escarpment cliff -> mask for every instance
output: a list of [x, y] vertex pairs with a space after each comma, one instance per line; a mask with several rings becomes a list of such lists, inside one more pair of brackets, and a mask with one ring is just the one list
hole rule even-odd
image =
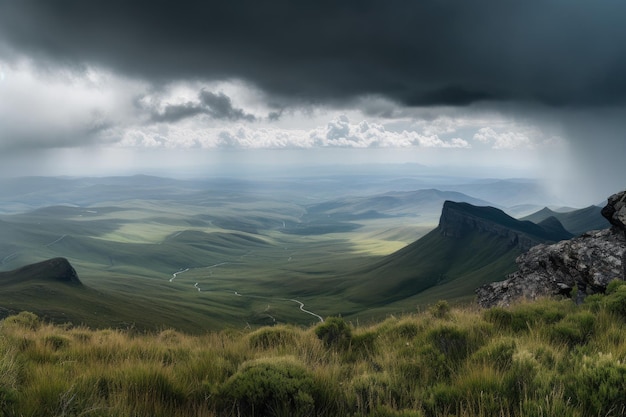
[[533, 299], [561, 294], [570, 295], [574, 287], [578, 288], [577, 298], [579, 302], [588, 294], [603, 292], [610, 281], [626, 278], [626, 191], [610, 196], [607, 204], [602, 210], [602, 215], [613, 225], [608, 229], [587, 232], [579, 237], [551, 245], [541, 244], [533, 247], [516, 259], [518, 270], [508, 276], [506, 280], [484, 285], [476, 290], [478, 304], [485, 307], [509, 305], [512, 301], [523, 299]]
[[491, 207], [480, 207], [465, 203], [446, 201], [443, 206], [438, 229], [443, 236], [457, 238], [461, 238], [470, 233], [477, 232], [502, 237], [511, 246], [515, 246], [523, 252], [540, 243], [548, 241], [553, 242], [571, 238], [572, 234], [567, 231], [556, 218], [552, 217], [539, 224], [528, 221], [520, 221], [509, 216], [501, 210]]

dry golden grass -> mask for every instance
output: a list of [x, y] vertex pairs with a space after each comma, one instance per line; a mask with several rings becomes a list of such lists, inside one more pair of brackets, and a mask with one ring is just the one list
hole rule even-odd
[[468, 416], [618, 416], [626, 414], [626, 319], [610, 307], [609, 296], [596, 298], [588, 305], [576, 306], [568, 300], [525, 303], [506, 309], [454, 309], [442, 304], [426, 312], [391, 318], [374, 325], [334, 327], [341, 319], [330, 320], [311, 329], [281, 325], [245, 332], [231, 330], [190, 336], [171, 329], [152, 334], [115, 330], [92, 330], [82, 327], [65, 327], [41, 323], [35, 315], [25, 313], [5, 319], [0, 325], [0, 416], [287, 416]]

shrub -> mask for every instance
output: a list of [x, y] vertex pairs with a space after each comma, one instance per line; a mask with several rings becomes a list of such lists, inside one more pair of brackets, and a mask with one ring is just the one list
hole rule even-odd
[[560, 322], [548, 328], [549, 336], [552, 341], [558, 343], [563, 343], [571, 347], [572, 346], [583, 344], [587, 342], [589, 338], [593, 333], [595, 322], [595, 316], [589, 312], [584, 311], [570, 315]]
[[609, 295], [614, 293], [621, 287], [626, 286], [626, 281], [621, 280], [617, 279], [613, 279], [615, 280], [610, 281], [606, 288], [605, 293], [605, 294]]
[[509, 369], [512, 363], [514, 354], [516, 349], [516, 342], [512, 339], [507, 338], [497, 340], [485, 346], [484, 346], [474, 353], [473, 358], [476, 361], [493, 367], [498, 370], [503, 371]]
[[315, 328], [315, 333], [319, 339], [323, 341], [327, 347], [347, 347], [352, 337], [352, 331], [348, 324], [340, 317], [329, 317], [326, 321]]
[[353, 335], [350, 339], [349, 345], [345, 357], [346, 360], [358, 360], [371, 357], [372, 355], [376, 353], [376, 346], [377, 334], [370, 332], [367, 332]]
[[356, 407], [359, 413], [366, 415], [370, 415], [373, 410], [382, 406], [396, 403], [391, 388], [391, 382], [388, 374], [377, 373], [360, 375], [352, 381], [352, 388], [354, 392], [356, 400]]
[[621, 416], [626, 414], [626, 364], [614, 359], [611, 355], [598, 354], [592, 357], [584, 356], [579, 365], [571, 375], [565, 378], [563, 382], [565, 386], [566, 396], [571, 397], [582, 409], [584, 415], [593, 416], [599, 415], [606, 416]]
[[147, 366], [137, 366], [122, 374], [118, 375], [117, 378], [109, 380], [103, 379], [99, 382], [98, 389], [105, 394], [116, 390], [120, 387], [123, 387], [122, 391], [126, 393], [129, 406], [135, 410], [133, 414], [146, 415], [162, 415], [183, 405], [186, 399], [185, 393], [181, 390], [172, 378], [164, 372], [159, 369], [153, 369]]
[[172, 329], [165, 329], [158, 334], [158, 340], [163, 343], [166, 344], [176, 344], [180, 342], [181, 338], [181, 337], [180, 333]]
[[457, 376], [454, 384], [460, 396], [460, 406], [462, 410], [461, 414], [476, 416], [493, 416], [506, 414], [502, 411], [509, 409], [509, 397], [505, 386], [502, 382], [502, 378], [499, 372], [487, 366], [479, 365], [480, 366], [469, 367]]
[[427, 333], [427, 338], [434, 347], [444, 354], [447, 360], [456, 364], [466, 358], [470, 350], [468, 334], [467, 330], [447, 325], [442, 325], [444, 326], [435, 327]]
[[459, 406], [462, 398], [462, 394], [456, 385], [442, 384], [437, 384], [430, 389], [429, 396], [424, 400], [424, 404], [429, 416], [438, 416], [459, 415]]
[[77, 341], [81, 343], [87, 344], [88, 343], [92, 340], [92, 334], [87, 331], [77, 331], [72, 333], [72, 337]]
[[483, 316], [486, 321], [494, 324], [497, 328], [502, 329], [506, 329], [510, 328], [513, 320], [513, 316], [511, 312], [501, 307], [492, 307], [484, 312]]
[[449, 318], [450, 314], [451, 308], [449, 304], [446, 300], [439, 300], [438, 302], [433, 305], [430, 309], [430, 313], [435, 317], [444, 319], [445, 318]]
[[[10, 415], [9, 412], [10, 409], [16, 401], [16, 389], [18, 384], [20, 369], [14, 353], [11, 349], [7, 350], [1, 349], [0, 354], [0, 415]], [[4, 346], [0, 346], [0, 348], [4, 348]]]
[[605, 298], [605, 303], [607, 310], [622, 317], [622, 318], [626, 318], [626, 285], [621, 285], [616, 288], [609, 294]]
[[60, 350], [69, 346], [69, 339], [66, 337], [58, 335], [49, 335], [44, 338], [44, 344], [49, 348], [54, 351]]
[[416, 366], [411, 369], [404, 369], [407, 371], [418, 372], [418, 368], [424, 382], [429, 384], [446, 380], [450, 377], [451, 365], [444, 353], [430, 344], [426, 344], [418, 349], [416, 361]]
[[526, 331], [531, 326], [539, 323], [548, 324], [556, 323], [565, 317], [566, 313], [562, 303], [554, 301], [539, 301], [529, 304], [522, 304], [514, 307], [509, 310], [499, 307], [495, 307], [488, 310], [484, 313], [485, 320], [492, 323], [501, 329], [509, 329], [515, 332]]
[[403, 340], [404, 341], [413, 339], [424, 331], [424, 324], [412, 318], [406, 318], [399, 321], [395, 320], [394, 321], [388, 320], [379, 327], [378, 332], [381, 336], [384, 336], [391, 341]]
[[591, 311], [592, 311], [596, 313], [602, 308], [604, 302], [605, 296], [606, 295], [600, 294], [593, 294], [585, 297], [583, 302], [586, 307]]
[[16, 315], [10, 316], [5, 319], [4, 323], [8, 325], [12, 325], [23, 328], [31, 330], [35, 330], [39, 328], [41, 324], [39, 317], [35, 314], [27, 311], [22, 311]]
[[294, 330], [288, 327], [263, 327], [249, 335], [249, 343], [251, 348], [256, 349], [263, 349], [265, 350], [275, 348], [283, 348], [292, 345], [296, 342], [297, 338]]
[[306, 368], [294, 359], [289, 357], [269, 359], [262, 359], [245, 362], [236, 373], [223, 384], [218, 393], [221, 402], [220, 407], [222, 411], [229, 415], [264, 416], [304, 416], [313, 414], [319, 393], [312, 375], [308, 372]]
[[510, 368], [506, 372], [503, 379], [502, 388], [510, 404], [516, 404], [526, 398], [531, 394], [538, 395], [538, 387], [536, 385], [536, 381], [539, 369], [539, 364], [533, 354], [527, 351], [522, 351], [514, 355]]
[[0, 415], [7, 416], [11, 415], [10, 411], [14, 406], [16, 402], [17, 397], [16, 395], [16, 391], [6, 386], [0, 385]]

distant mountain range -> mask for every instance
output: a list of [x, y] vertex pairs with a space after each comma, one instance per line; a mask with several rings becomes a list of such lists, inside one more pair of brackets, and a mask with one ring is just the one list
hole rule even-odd
[[539, 211], [522, 218], [522, 220], [527, 220], [536, 223], [541, 222], [551, 217], [556, 218], [567, 230], [575, 235], [579, 235], [590, 230], [606, 229], [610, 224], [601, 214], [601, 207], [597, 206], [590, 206], [586, 208], [564, 212], [560, 212], [554, 211], [546, 207]]
[[437, 215], [441, 212], [441, 208], [445, 200], [461, 201], [477, 205], [489, 205], [489, 202], [455, 191], [441, 191], [437, 189], [422, 189], [414, 191], [398, 191], [362, 197], [358, 196], [346, 197], [308, 206], [306, 211], [312, 216], [320, 214], [334, 216], [358, 216], [367, 213], [378, 213], [382, 215], [416, 215], [436, 213]]

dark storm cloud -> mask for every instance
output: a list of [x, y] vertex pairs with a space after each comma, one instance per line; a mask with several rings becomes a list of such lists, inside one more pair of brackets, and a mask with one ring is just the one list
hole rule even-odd
[[162, 111], [152, 110], [151, 117], [153, 121], [162, 122], [168, 122], [172, 123], [201, 114], [205, 114], [210, 116], [215, 119], [223, 120], [236, 121], [244, 120], [251, 122], [256, 120], [255, 116], [246, 112], [242, 109], [234, 107], [231, 98], [222, 93], [217, 94], [203, 89], [198, 95], [199, 103], [190, 102], [182, 104], [170, 105], [166, 105]]
[[238, 120], [255, 121], [255, 116], [246, 113], [241, 109], [234, 107], [230, 98], [222, 93], [217, 94], [204, 90], [200, 92], [199, 97], [208, 114], [217, 119], [224, 119], [233, 121]]
[[[626, 2], [615, 0], [472, 0], [359, 0], [277, 1], [240, 0], [218, 1], [72, 0], [0, 0], [0, 37], [15, 52], [68, 63], [93, 63], [158, 83], [176, 79], [244, 79], [283, 101], [318, 102], [349, 99], [366, 94], [380, 95], [408, 105], [465, 104], [477, 101], [502, 100], [538, 102], [554, 106], [612, 105], [626, 102], [626, 47]], [[188, 117], [196, 109], [183, 107], [171, 109], [171, 117]], [[213, 109], [226, 104], [220, 97], [208, 97]]]
[[206, 111], [203, 107], [193, 103], [185, 103], [187, 104], [175, 105], [167, 105], [162, 112], [153, 111], [151, 119], [157, 122], [176, 122], [187, 118], [206, 113]]

